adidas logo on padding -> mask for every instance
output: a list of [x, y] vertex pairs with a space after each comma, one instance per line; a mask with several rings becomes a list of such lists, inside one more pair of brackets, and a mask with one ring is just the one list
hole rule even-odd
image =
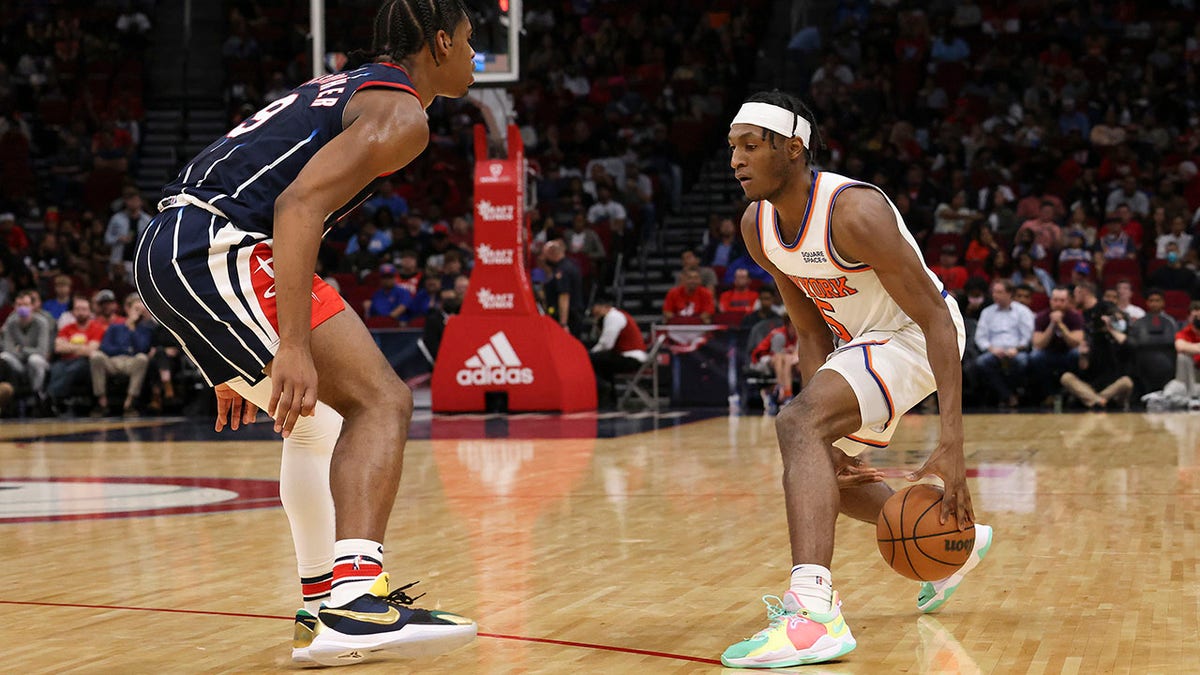
[[533, 372], [530, 368], [524, 367], [504, 332], [500, 331], [492, 336], [487, 342], [477, 350], [476, 354], [465, 361], [464, 368], [459, 370], [456, 375], [456, 381], [461, 386], [503, 385], [532, 384], [534, 380]]

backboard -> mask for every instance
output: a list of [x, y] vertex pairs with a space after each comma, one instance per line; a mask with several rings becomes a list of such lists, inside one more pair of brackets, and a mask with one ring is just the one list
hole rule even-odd
[[475, 64], [475, 78], [477, 84], [506, 84], [516, 82], [520, 76], [519, 41], [522, 25], [522, 0], [464, 0], [463, 4], [467, 8], [474, 30], [472, 45], [476, 51]]

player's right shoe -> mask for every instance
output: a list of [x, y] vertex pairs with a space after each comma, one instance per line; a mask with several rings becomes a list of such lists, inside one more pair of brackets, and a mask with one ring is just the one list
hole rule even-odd
[[993, 529], [988, 525], [975, 524], [976, 535], [972, 553], [965, 564], [951, 576], [937, 582], [923, 582], [917, 600], [918, 609], [926, 613], [932, 613], [941, 608], [950, 598], [962, 582], [966, 575], [978, 565], [988, 553], [993, 539]]
[[446, 612], [426, 610], [410, 607], [417, 598], [408, 597], [404, 592], [411, 584], [389, 592], [389, 578], [386, 572], [377, 577], [369, 592], [340, 607], [322, 607], [318, 613], [319, 622], [307, 654], [312, 661], [325, 666], [349, 665], [382, 656], [415, 657], [434, 656], [467, 644], [476, 637], [477, 625], [470, 619]]
[[733, 668], [777, 668], [819, 663], [832, 660], [847, 654], [856, 647], [856, 642], [842, 616], [838, 594], [834, 590], [831, 610], [824, 613], [806, 609], [794, 592], [789, 590], [782, 599], [771, 595], [762, 597], [767, 609], [769, 625], [758, 633], [727, 648], [721, 658], [722, 665]]

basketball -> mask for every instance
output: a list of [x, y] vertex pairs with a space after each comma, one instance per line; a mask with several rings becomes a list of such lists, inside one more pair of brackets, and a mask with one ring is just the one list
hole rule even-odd
[[939, 522], [943, 491], [940, 487], [928, 484], [917, 484], [896, 492], [884, 505], [877, 522], [877, 544], [884, 559], [898, 574], [919, 581], [936, 581], [950, 576], [967, 561], [972, 552], [975, 536], [975, 528], [959, 531], [957, 520], [953, 516], [943, 524]]

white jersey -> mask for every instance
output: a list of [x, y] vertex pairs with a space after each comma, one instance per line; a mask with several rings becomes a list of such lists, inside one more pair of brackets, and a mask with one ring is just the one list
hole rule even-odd
[[[912, 322], [886, 290], [874, 270], [867, 264], [845, 262], [833, 248], [830, 226], [835, 200], [843, 190], [853, 187], [865, 187], [882, 192], [878, 187], [829, 172], [814, 172], [807, 208], [795, 242], [784, 242], [780, 233], [777, 211], [769, 201], [758, 202], [757, 223], [761, 245], [765, 256], [815, 303], [834, 335], [844, 342], [849, 342], [869, 332], [899, 330]], [[888, 203], [895, 216], [895, 223], [904, 239], [913, 249], [933, 283], [946, 296], [942, 283], [925, 265], [918, 246], [908, 231], [898, 210], [888, 198]]]

